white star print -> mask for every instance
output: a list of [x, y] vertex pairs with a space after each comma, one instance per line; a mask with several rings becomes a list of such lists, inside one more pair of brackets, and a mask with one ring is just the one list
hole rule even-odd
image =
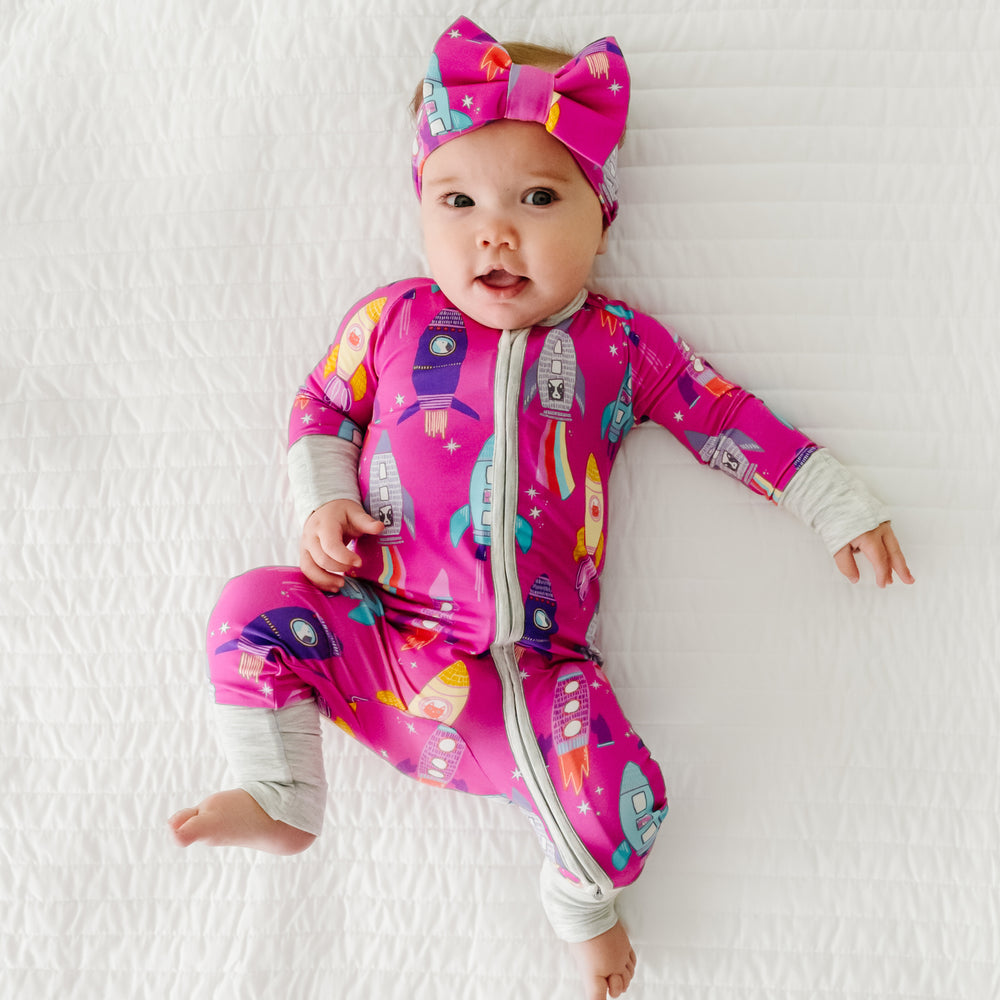
[[463, 105], [467, 108], [471, 108], [473, 103], [474, 99], [471, 95], [466, 95], [463, 99]]
[[599, 787], [595, 790], [597, 794], [601, 795], [605, 792], [604, 791], [603, 787]]
[[622, 89], [622, 85], [618, 84], [617, 81], [608, 87], [609, 90], [616, 94]]
[[524, 680], [528, 679], [531, 675], [522, 669], [520, 672], [520, 677]]
[[530, 516], [534, 519], [536, 519], [541, 515], [541, 510], [537, 506], [533, 506], [530, 512]]
[[401, 394], [396, 394], [395, 401], [396, 405], [402, 405], [405, 401], [405, 397]]
[[416, 728], [412, 722], [408, 722], [406, 725], [409, 732], [413, 735], [416, 731]]
[[449, 453], [453, 455], [461, 446], [452, 438], [447, 444], [443, 446]]
[[452, 29], [449, 33], [451, 38], [458, 38], [462, 37], [460, 32], [456, 29]]
[[612, 356], [617, 357], [618, 353], [618, 349], [617, 345], [612, 344], [610, 347], [610, 352]]
[[512, 780], [522, 780], [523, 776], [520, 769], [515, 769], [512, 773]]
[[682, 411], [676, 411], [674, 415], [674, 420], [677, 422], [682, 422], [684, 418]]
[[310, 414], [304, 414], [301, 418], [301, 423], [304, 425], [308, 425], [312, 423], [314, 419]]
[[600, 689], [601, 685], [600, 681], [596, 680], [589, 685], [596, 690]]
[[589, 802], [584, 801], [577, 807], [579, 812], [582, 814], [586, 814], [590, 812], [591, 808]]
[[228, 622], [224, 622], [219, 628], [219, 632], [222, 634], [227, 634], [231, 630], [231, 626]]
[[533, 486], [530, 486], [526, 492], [529, 498], [533, 499], [537, 496], [539, 491]]
[[266, 683], [260, 685], [260, 692], [266, 696], [270, 696], [273, 690], [271, 686]]

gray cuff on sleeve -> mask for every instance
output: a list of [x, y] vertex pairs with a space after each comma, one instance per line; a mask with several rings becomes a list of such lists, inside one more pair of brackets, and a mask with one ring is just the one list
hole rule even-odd
[[562, 876], [551, 862], [547, 861], [542, 866], [540, 881], [540, 894], [543, 907], [557, 937], [568, 942], [579, 942], [589, 940], [613, 928], [619, 920], [614, 903], [621, 890], [615, 889], [596, 897], [596, 887], [573, 883]]
[[311, 513], [324, 503], [338, 499], [349, 499], [361, 503], [357, 477], [360, 448], [351, 441], [329, 435], [311, 434], [298, 439], [289, 449], [287, 457], [289, 475], [298, 526], [302, 526]]
[[253, 707], [216, 705], [216, 718], [221, 740], [231, 769], [239, 786], [249, 793], [270, 817], [315, 835], [321, 832], [325, 809], [327, 785], [324, 774], [319, 712], [315, 701], [310, 699], [275, 710]]
[[831, 555], [858, 536], [877, 527], [889, 519], [888, 509], [868, 491], [867, 487], [826, 450], [822, 449], [814, 453], [792, 479], [780, 499], [780, 504], [820, 534]]

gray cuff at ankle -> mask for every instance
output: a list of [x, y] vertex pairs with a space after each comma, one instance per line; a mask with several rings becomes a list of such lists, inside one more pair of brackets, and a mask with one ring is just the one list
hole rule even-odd
[[571, 943], [589, 940], [613, 928], [618, 921], [615, 900], [621, 890], [615, 889], [597, 896], [596, 887], [572, 883], [561, 875], [551, 862], [546, 861], [541, 868], [540, 887], [542, 905], [557, 937]]

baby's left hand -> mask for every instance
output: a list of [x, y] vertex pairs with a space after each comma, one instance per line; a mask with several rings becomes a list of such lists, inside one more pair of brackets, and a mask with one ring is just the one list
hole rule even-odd
[[841, 573], [853, 583], [859, 582], [860, 575], [855, 559], [855, 554], [860, 552], [869, 560], [875, 572], [876, 584], [880, 589], [892, 583], [894, 572], [903, 583], [910, 584], [915, 582], [908, 568], [899, 544], [891, 528], [890, 522], [886, 521], [876, 528], [859, 536], [836, 552], [834, 560]]

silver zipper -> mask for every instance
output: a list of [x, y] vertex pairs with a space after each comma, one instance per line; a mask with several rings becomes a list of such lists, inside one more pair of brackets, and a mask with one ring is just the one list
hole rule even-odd
[[524, 696], [513, 642], [523, 634], [524, 605], [517, 573], [516, 530], [518, 478], [517, 427], [521, 393], [521, 382], [529, 330], [502, 331], [498, 345], [494, 391], [494, 444], [491, 543], [491, 563], [496, 605], [496, 635], [490, 649], [502, 683], [504, 719], [509, 745], [526, 786], [565, 863], [573, 872], [595, 886], [597, 898], [614, 888], [611, 881], [583, 844], [563, 810], [535, 735]]

